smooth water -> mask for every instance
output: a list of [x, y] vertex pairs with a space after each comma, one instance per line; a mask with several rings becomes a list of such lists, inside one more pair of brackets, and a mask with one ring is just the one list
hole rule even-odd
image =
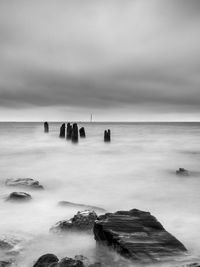
[[[92, 259], [96, 257], [94, 237], [88, 234], [74, 234], [70, 233], [62, 237], [49, 234], [49, 228], [59, 220], [71, 218], [79, 209], [62, 207], [57, 205], [58, 201], [64, 200], [72, 202], [87, 204], [101, 207], [109, 211], [126, 210], [134, 208], [152, 212], [167, 230], [178, 238], [187, 248], [192, 257], [200, 259], [200, 153], [200, 123], [116, 123], [111, 124], [95, 123], [83, 124], [86, 129], [87, 139], [81, 139], [77, 145], [58, 137], [61, 123], [50, 123], [50, 134], [43, 133], [43, 123], [0, 123], [0, 239], [4, 236], [13, 236], [24, 240], [21, 252], [17, 257], [17, 267], [32, 267], [34, 261], [44, 253], [54, 253], [59, 257], [72, 256], [82, 254]], [[31, 202], [22, 204], [5, 202], [5, 198], [11, 191], [17, 191], [17, 188], [6, 187], [3, 182], [8, 178], [19, 178], [21, 177], [29, 177], [40, 181], [46, 190], [32, 191], [24, 189], [34, 197]], [[191, 176], [187, 177], [180, 177], [175, 175], [175, 170], [182, 167], [192, 171]], [[112, 143], [103, 143], [103, 131], [109, 127], [112, 131]], [[127, 264], [127, 266], [136, 266], [133, 264]], [[5, 256], [1, 251], [1, 257]]]

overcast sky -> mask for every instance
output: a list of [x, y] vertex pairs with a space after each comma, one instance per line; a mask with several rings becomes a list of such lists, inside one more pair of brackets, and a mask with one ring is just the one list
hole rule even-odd
[[119, 120], [123, 121], [148, 120], [200, 120], [200, 0], [194, 0], [30, 0], [0, 0], [0, 120], [88, 120], [91, 112], [96, 120]]

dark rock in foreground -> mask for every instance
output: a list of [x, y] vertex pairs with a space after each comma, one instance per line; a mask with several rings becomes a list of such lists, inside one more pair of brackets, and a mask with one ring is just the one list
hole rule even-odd
[[83, 208], [85, 210], [93, 210], [97, 212], [105, 212], [105, 210], [104, 209], [99, 207], [93, 206], [82, 204], [75, 203], [66, 201], [62, 201], [58, 202], [59, 205], [65, 207], [79, 208], [79, 209]]
[[180, 169], [176, 171], [176, 174], [182, 176], [189, 176], [189, 171], [183, 168], [178, 168]]
[[7, 179], [5, 183], [8, 186], [13, 186], [24, 187], [28, 187], [32, 189], [44, 189], [42, 185], [39, 184], [39, 181], [35, 180], [31, 178], [9, 178], [11, 179]]
[[99, 217], [95, 222], [94, 227], [94, 232], [95, 238], [98, 243], [113, 247], [116, 251], [120, 253], [121, 255], [134, 260], [142, 262], [147, 262], [158, 261], [161, 257], [165, 257], [177, 255], [186, 251], [186, 249], [182, 243], [164, 229], [160, 222], [148, 212], [141, 211], [136, 209], [128, 211], [119, 211], [115, 213], [108, 213]]
[[34, 267], [47, 267], [52, 266], [53, 263], [56, 263], [60, 260], [53, 254], [46, 254], [42, 256], [41, 256], [33, 266]]
[[38, 261], [32, 266], [35, 267], [101, 267], [101, 265], [100, 263], [96, 263], [90, 264], [89, 260], [85, 257], [81, 255], [75, 256], [73, 260], [73, 258], [66, 257], [60, 260], [53, 254], [46, 254], [42, 256], [38, 259]]
[[93, 211], [85, 210], [87, 211], [80, 211], [72, 218], [68, 220], [66, 220], [60, 221], [53, 226], [50, 230], [50, 231], [55, 232], [59, 232], [71, 230], [85, 231], [92, 230], [94, 225], [94, 223], [97, 218], [97, 214]]
[[7, 201], [18, 201], [22, 202], [31, 200], [32, 199], [31, 195], [28, 194], [23, 192], [13, 192], [8, 196]]

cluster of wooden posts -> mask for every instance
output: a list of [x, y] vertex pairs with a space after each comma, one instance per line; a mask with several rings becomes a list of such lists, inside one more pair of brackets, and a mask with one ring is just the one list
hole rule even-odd
[[[60, 132], [59, 137], [61, 138], [65, 138], [68, 140], [70, 140], [75, 143], [78, 142], [79, 136], [80, 134], [80, 138], [84, 138], [86, 137], [85, 128], [83, 127], [82, 126], [79, 130], [77, 123], [72, 123], [74, 124], [67, 123], [67, 128], [64, 122], [60, 128]], [[104, 131], [104, 142], [110, 142], [111, 140], [111, 133], [110, 129]], [[44, 125], [44, 132], [47, 133], [49, 132], [49, 126], [48, 122], [45, 122]]]

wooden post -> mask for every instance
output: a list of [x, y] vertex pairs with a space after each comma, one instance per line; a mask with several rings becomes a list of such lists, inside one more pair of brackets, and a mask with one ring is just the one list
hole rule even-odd
[[67, 130], [66, 139], [68, 139], [68, 140], [72, 138], [72, 127], [70, 123], [67, 123]]
[[86, 136], [85, 132], [85, 128], [83, 127], [82, 126], [79, 130], [80, 136], [81, 138], [85, 138]]
[[74, 123], [72, 129], [72, 142], [76, 143], [77, 141], [78, 143], [78, 128], [77, 123]]
[[44, 132], [47, 133], [49, 132], [49, 126], [48, 122], [44, 122]]
[[65, 138], [65, 123], [63, 123], [60, 128], [60, 133], [59, 137], [61, 138]]
[[110, 142], [111, 140], [111, 133], [110, 129], [106, 130], [104, 132], [104, 142]]

